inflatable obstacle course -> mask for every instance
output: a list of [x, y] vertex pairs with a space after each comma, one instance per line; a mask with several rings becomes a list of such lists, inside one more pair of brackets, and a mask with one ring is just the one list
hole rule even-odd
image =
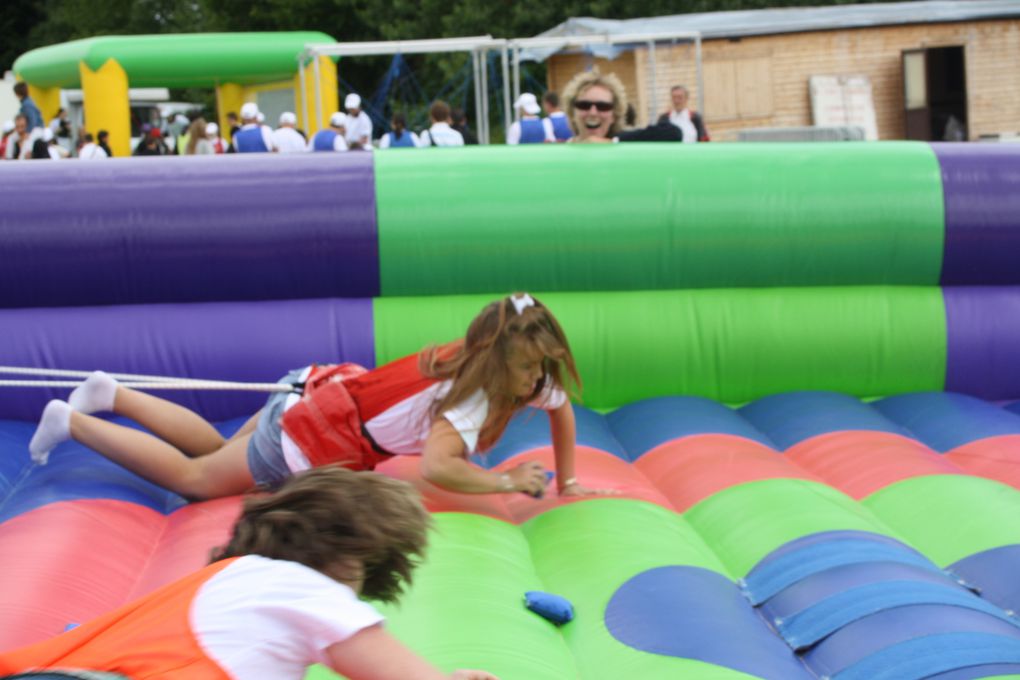
[[[0, 270], [0, 363], [266, 382], [313, 360], [377, 364], [459, 335], [484, 303], [513, 290], [528, 290], [552, 307], [570, 337], [585, 384], [578, 412], [578, 474], [587, 484], [618, 488], [620, 497], [569, 502], [514, 496], [457, 496], [421, 486], [438, 522], [431, 553], [405, 603], [388, 611], [394, 632], [443, 667], [482, 667], [508, 678], [878, 678], [967, 678], [1020, 675], [1019, 593], [1013, 577], [1020, 562], [1020, 374], [1020, 269], [1012, 264], [1020, 239], [1020, 153], [1004, 147], [895, 143], [858, 145], [709, 145], [681, 151], [669, 145], [440, 150], [269, 158], [118, 159], [98, 170], [60, 163], [5, 173], [3, 187], [22, 198], [0, 220], [5, 267]], [[0, 391], [0, 650], [51, 636], [200, 566], [228, 530], [237, 499], [189, 505], [72, 443], [57, 448], [44, 469], [30, 466], [26, 445], [44, 401], [67, 390]], [[501, 468], [531, 457], [551, 466], [548, 429], [542, 414], [523, 414], [480, 464]], [[166, 393], [233, 430], [265, 400], [259, 394]], [[559, 628], [523, 608], [522, 595], [531, 589], [557, 593], [574, 604], [575, 619]], [[419, 482], [415, 459], [397, 457], [382, 471]], [[178, 201], [143, 201], [172, 180]], [[48, 200], [31, 200], [46, 185]]]

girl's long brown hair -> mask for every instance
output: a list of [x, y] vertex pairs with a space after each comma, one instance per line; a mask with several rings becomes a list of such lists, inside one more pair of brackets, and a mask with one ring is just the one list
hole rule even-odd
[[[498, 441], [513, 414], [539, 395], [549, 382], [569, 392], [580, 392], [581, 382], [566, 336], [553, 314], [538, 300], [518, 313], [511, 298], [524, 295], [518, 292], [486, 306], [470, 325], [463, 342], [441, 347], [429, 346], [420, 353], [419, 366], [423, 375], [440, 380], [452, 380], [453, 384], [445, 396], [433, 403], [430, 412], [431, 419], [437, 419], [446, 411], [464, 402], [480, 389], [484, 391], [489, 403], [488, 415], [480, 431], [478, 449], [483, 452]], [[508, 364], [510, 352], [515, 342], [525, 342], [543, 355], [544, 373], [531, 396], [515, 397], [510, 386]], [[565, 381], [569, 377], [572, 384], [570, 390]]]

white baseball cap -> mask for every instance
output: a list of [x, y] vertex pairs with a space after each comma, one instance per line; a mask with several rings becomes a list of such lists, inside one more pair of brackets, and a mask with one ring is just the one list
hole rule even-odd
[[214, 122], [209, 122], [207, 125], [205, 130], [207, 135], [214, 136], [218, 135], [219, 130], [218, 125]]
[[293, 125], [297, 123], [297, 119], [295, 113], [287, 111], [282, 113], [279, 118], [279, 125], [289, 124]]
[[340, 112], [336, 112], [331, 115], [330, 120], [330, 125], [335, 127], [346, 126], [347, 117], [344, 113]]
[[361, 98], [358, 94], [354, 93], [349, 93], [345, 99], [345, 103], [344, 108], [348, 110], [358, 108], [360, 108], [362, 102]]
[[241, 106], [240, 115], [241, 119], [251, 120], [256, 119], [259, 113], [259, 109], [256, 103], [252, 102], [248, 102]]
[[534, 94], [530, 93], [522, 93], [514, 104], [515, 108], [523, 109], [527, 114], [534, 115], [540, 113], [541, 109]]

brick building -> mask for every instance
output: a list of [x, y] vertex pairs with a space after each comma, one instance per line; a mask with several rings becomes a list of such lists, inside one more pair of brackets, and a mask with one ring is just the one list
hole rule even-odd
[[700, 32], [703, 91], [699, 92], [695, 42], [657, 42], [653, 56], [646, 44], [619, 45], [607, 59], [598, 50], [558, 52], [548, 58], [548, 86], [560, 91], [574, 73], [594, 66], [620, 76], [643, 126], [653, 114], [668, 109], [670, 84], [683, 83], [690, 89], [692, 103], [700, 102], [714, 140], [734, 140], [741, 129], [813, 126], [811, 77], [831, 76], [830, 82], [843, 82], [863, 76], [869, 81], [878, 139], [944, 139], [950, 115], [961, 125], [965, 139], [1020, 135], [1020, 0], [925, 1], [704, 13], [618, 21], [574, 17], [541, 36], [638, 35], [643, 33]]

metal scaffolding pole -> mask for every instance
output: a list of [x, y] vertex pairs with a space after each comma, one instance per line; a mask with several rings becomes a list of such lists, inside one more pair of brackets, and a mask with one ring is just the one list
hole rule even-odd
[[306, 67], [304, 58], [305, 52], [299, 58], [299, 79], [301, 90], [302, 112], [303, 124], [305, 132], [310, 134], [309, 108], [308, 103], [306, 79]]
[[480, 58], [480, 54], [478, 49], [471, 50], [472, 63], [473, 85], [475, 100], [475, 114], [476, 130], [481, 141], [483, 123], [482, 94], [479, 68]]
[[648, 99], [648, 121], [650, 125], [655, 121], [656, 107], [656, 99], [658, 96], [657, 73], [656, 54], [656, 43], [652, 40], [648, 40], [649, 59], [649, 63], [651, 71], [651, 95]]
[[697, 35], [695, 42], [697, 77], [698, 101], [698, 106], [697, 110], [704, 115], [705, 108], [704, 105], [704, 84], [702, 66], [702, 47], [700, 34]]
[[[513, 84], [512, 101], [515, 102], [519, 99], [521, 91], [520, 82], [520, 49], [517, 47], [511, 46], [513, 58], [512, 60], [513, 78]], [[514, 118], [516, 118], [516, 114], [514, 114]]]
[[488, 49], [482, 49], [480, 56], [481, 60], [480, 67], [481, 80], [482, 106], [483, 112], [482, 121], [484, 126], [480, 133], [480, 142], [486, 144], [490, 144], [489, 123], [489, 107], [488, 84]]
[[512, 122], [512, 103], [510, 87], [511, 81], [509, 75], [509, 49], [505, 44], [501, 49], [501, 57], [503, 85], [504, 113], [504, 132], [505, 136], [509, 134], [509, 130]]
[[315, 98], [316, 126], [320, 125], [323, 118], [322, 103], [321, 80], [321, 72], [320, 61], [317, 55], [315, 55], [313, 63], [313, 71], [315, 79]]

